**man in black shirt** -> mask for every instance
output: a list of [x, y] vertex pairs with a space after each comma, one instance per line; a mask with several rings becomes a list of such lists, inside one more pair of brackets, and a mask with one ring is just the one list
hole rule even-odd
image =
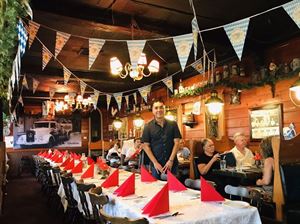
[[145, 125], [142, 137], [142, 142], [144, 142], [144, 149], [149, 158], [151, 162], [151, 166], [152, 174], [155, 178], [160, 179], [160, 175], [168, 170], [169, 170], [176, 175], [178, 166], [177, 153], [179, 146], [179, 140], [181, 139], [181, 135], [177, 123], [174, 121], [169, 121], [164, 118], [164, 103], [160, 100], [155, 100], [152, 105], [152, 112], [155, 118]]

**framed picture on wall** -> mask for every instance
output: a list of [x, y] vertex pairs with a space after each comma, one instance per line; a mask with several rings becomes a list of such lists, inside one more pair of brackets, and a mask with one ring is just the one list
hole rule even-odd
[[258, 141], [264, 138], [269, 136], [280, 135], [282, 134], [282, 105], [280, 104], [271, 104], [273, 105], [269, 105], [262, 107], [253, 108], [249, 109], [250, 129], [250, 139], [253, 141]]

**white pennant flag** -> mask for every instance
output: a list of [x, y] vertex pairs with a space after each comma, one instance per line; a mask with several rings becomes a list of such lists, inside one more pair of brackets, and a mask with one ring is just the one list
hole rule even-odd
[[84, 95], [87, 84], [82, 81], [80, 81], [80, 91], [82, 98]]
[[137, 93], [135, 91], [133, 94], [134, 100], [134, 104], [137, 104]]
[[120, 92], [122, 93], [115, 93], [113, 94], [116, 101], [117, 102], [119, 111], [121, 110], [122, 98], [122, 94], [124, 93]]
[[109, 108], [111, 100], [111, 95], [106, 94], [108, 95], [106, 95], [107, 101], [107, 110], [109, 110]]
[[67, 85], [70, 77], [71, 76], [71, 72], [64, 66], [63, 66], [64, 80], [64, 85]]
[[[133, 68], [136, 68], [138, 64], [139, 59], [144, 48], [145, 42], [145, 40], [130, 40], [128, 41], [127, 42], [128, 48], [131, 64]], [[146, 63], [147, 65], [147, 62]]]
[[98, 101], [100, 93], [98, 90], [94, 90], [94, 99], [93, 100], [94, 108], [98, 107], [97, 106]]
[[180, 36], [173, 37], [174, 43], [176, 48], [182, 71], [184, 71], [188, 58], [190, 53], [191, 47], [193, 43], [193, 33], [189, 33], [191, 34], [180, 35]]
[[162, 80], [164, 83], [173, 94], [173, 85], [172, 76], [168, 76], [170, 77], [165, 78]]
[[67, 33], [59, 32], [57, 32], [56, 35], [55, 51], [55, 58], [56, 58], [66, 43], [70, 37], [71, 35]]
[[32, 87], [33, 91], [33, 95], [34, 94], [40, 82], [37, 80], [33, 78], [32, 81], [33, 89]]
[[25, 73], [22, 81], [22, 86], [23, 86], [27, 89], [29, 89], [28, 84]]
[[129, 107], [129, 95], [126, 95], [125, 98], [127, 107]]
[[90, 38], [89, 41], [89, 69], [90, 69], [98, 55], [102, 48], [105, 43], [105, 40], [100, 39], [96, 39]]
[[52, 100], [55, 94], [56, 90], [52, 88], [49, 89], [50, 102]]
[[24, 105], [24, 104], [21, 94], [18, 100], [19, 104], [20, 102], [23, 107]]
[[44, 69], [52, 57], [53, 56], [51, 52], [44, 46], [46, 45], [43, 45], [42, 52], [42, 70], [44, 70]]
[[248, 26], [249, 24], [249, 18], [246, 18], [226, 25], [225, 24], [224, 29], [235, 51], [239, 59], [240, 60], [241, 60], [244, 44], [247, 33]]
[[151, 85], [149, 85], [138, 89], [140, 93], [140, 94], [146, 103], [147, 103], [148, 99], [148, 94], [150, 93], [151, 89]]
[[33, 42], [40, 27], [40, 24], [37, 23], [31, 20], [29, 20], [29, 26], [28, 30], [29, 36], [29, 48], [30, 48]]
[[283, 7], [285, 10], [297, 25], [299, 29], [300, 27], [300, 0], [296, 0], [289, 2], [283, 5]]
[[197, 22], [197, 18], [195, 16], [192, 21], [192, 28], [193, 36], [194, 52], [194, 60], [196, 60], [197, 56], [198, 41], [199, 27]]

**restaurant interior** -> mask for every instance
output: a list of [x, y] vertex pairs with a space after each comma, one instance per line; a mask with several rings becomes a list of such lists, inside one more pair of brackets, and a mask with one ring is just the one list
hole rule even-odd
[[[0, 223], [114, 223], [229, 223], [298, 223], [300, 216], [300, 134], [300, 0], [241, 1], [153, 0], [26, 0], [18, 2], [6, 0], [0, 4], [1, 49], [6, 46], [1, 57], [12, 58], [8, 60], [1, 59], [0, 102], [1, 117], [0, 168]], [[164, 104], [164, 122], [176, 123], [181, 135], [180, 149], [187, 148], [188, 152], [175, 155], [178, 162], [178, 172], [174, 175], [168, 171], [158, 180], [153, 180], [147, 159], [147, 154], [144, 129], [156, 115], [152, 107], [158, 100]], [[211, 170], [218, 181], [206, 180], [197, 162], [205, 152], [204, 139], [211, 140], [217, 153], [226, 157], [218, 157], [221, 169]], [[262, 149], [262, 141], [267, 138], [271, 139], [272, 159], [271, 180], [272, 192], [269, 199], [257, 184], [257, 180], [264, 177], [266, 164]], [[233, 166], [227, 153], [236, 146], [237, 136], [243, 136], [253, 155], [252, 167], [242, 166], [235, 157]], [[136, 163], [124, 162], [123, 149], [136, 147], [135, 139], [141, 139], [141, 149], [135, 152]], [[119, 149], [115, 158], [108, 152], [116, 147]], [[79, 172], [75, 172], [78, 163], [82, 166]], [[20, 215], [16, 217], [15, 210], [18, 206]], [[86, 178], [91, 168], [93, 175]], [[9, 47], [9, 37], [13, 45]]]

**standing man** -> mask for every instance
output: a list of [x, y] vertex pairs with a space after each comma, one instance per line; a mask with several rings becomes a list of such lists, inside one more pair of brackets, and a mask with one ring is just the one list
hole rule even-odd
[[167, 120], [164, 118], [165, 112], [164, 103], [160, 100], [154, 100], [152, 106], [152, 112], [155, 118], [145, 125], [142, 137], [142, 141], [144, 144], [144, 150], [148, 156], [151, 162], [151, 166], [152, 174], [155, 178], [160, 179], [160, 175], [164, 173], [169, 170], [176, 175], [178, 166], [177, 153], [179, 146], [179, 140], [181, 139], [181, 135], [178, 126], [176, 122]]

